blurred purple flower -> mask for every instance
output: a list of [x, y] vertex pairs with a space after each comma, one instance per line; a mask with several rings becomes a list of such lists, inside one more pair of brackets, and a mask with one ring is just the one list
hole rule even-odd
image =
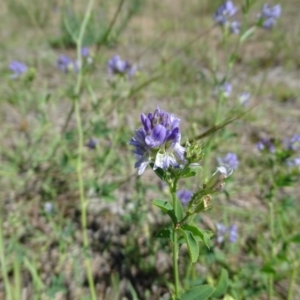
[[295, 157], [297, 158], [289, 159], [287, 160], [286, 163], [289, 167], [296, 167], [300, 166], [300, 157]]
[[13, 73], [10, 77], [10, 78], [14, 79], [20, 77], [23, 73], [27, 72], [28, 68], [25, 63], [20, 62], [15, 60], [10, 63], [9, 68]]
[[262, 10], [258, 17], [262, 23], [263, 28], [268, 29], [269, 29], [274, 26], [278, 18], [280, 17], [281, 13], [281, 6], [282, 5], [278, 4], [274, 6], [273, 7], [267, 4], [264, 4], [262, 8]]
[[239, 34], [240, 33], [241, 23], [237, 21], [232, 21], [230, 25], [230, 29], [231, 33], [235, 34]]
[[264, 138], [256, 144], [256, 148], [261, 151], [267, 150], [268, 151], [272, 153], [276, 152], [275, 151], [275, 147], [271, 140], [266, 138]]
[[225, 236], [227, 232], [227, 230], [226, 226], [220, 223], [218, 223], [216, 224], [217, 230], [217, 241], [220, 245], [224, 240]]
[[215, 87], [214, 92], [215, 95], [219, 96], [220, 94], [227, 98], [229, 97], [232, 91], [232, 86], [229, 82], [225, 82], [219, 85], [220, 86]]
[[130, 76], [130, 77], [134, 75], [136, 71], [136, 67], [132, 66], [129, 62], [121, 59], [119, 55], [115, 55], [108, 61], [107, 66], [108, 73], [114, 75], [126, 75]]
[[177, 192], [177, 196], [180, 201], [181, 202], [183, 206], [187, 206], [190, 201], [193, 194], [190, 190], [185, 189], [183, 190], [178, 190]]
[[239, 162], [236, 154], [234, 153], [227, 153], [225, 157], [221, 158], [217, 158], [219, 165], [227, 165], [233, 170], [237, 169]]
[[85, 57], [89, 57], [90, 53], [89, 52], [89, 48], [87, 47], [82, 47], [81, 49], [81, 53], [82, 57], [87, 58]]
[[68, 73], [69, 70], [73, 68], [74, 64], [74, 62], [67, 56], [63, 54], [57, 60], [57, 67], [63, 72]]
[[135, 131], [135, 136], [130, 140], [129, 145], [131, 145], [135, 148], [132, 152], [138, 157], [134, 167], [138, 169], [138, 174], [141, 175], [149, 164], [153, 162], [153, 170], [160, 168], [165, 170], [171, 167], [178, 167], [181, 163], [185, 163], [184, 152], [185, 154], [185, 148], [180, 145], [181, 134], [178, 126], [179, 126], [180, 119], [176, 118], [171, 114], [165, 112], [157, 107], [153, 114], [151, 112], [147, 116], [141, 113], [141, 120], [143, 127]]
[[237, 241], [238, 237], [238, 233], [237, 226], [233, 224], [234, 225], [230, 225], [229, 228], [229, 235], [228, 239], [230, 243], [235, 243]]
[[94, 138], [91, 138], [86, 145], [89, 149], [96, 149], [97, 146], [99, 142], [99, 140]]
[[278, 4], [274, 6], [273, 7], [267, 4], [264, 4], [262, 8], [262, 12], [261, 13], [262, 17], [266, 19], [271, 18], [279, 18], [281, 14], [281, 6], [282, 5]]
[[214, 19], [217, 24], [225, 25], [227, 21], [227, 17], [229, 17], [233, 16], [237, 12], [237, 8], [234, 5], [232, 1], [225, 1], [217, 10], [214, 16]]
[[46, 202], [44, 205], [44, 209], [47, 214], [48, 212], [48, 214], [52, 212], [53, 208], [53, 204], [50, 202]]
[[229, 226], [228, 228], [224, 225], [220, 223], [218, 223], [216, 224], [217, 230], [217, 243], [219, 243], [220, 244], [224, 242], [226, 237], [228, 237], [228, 241], [231, 243], [235, 243], [237, 241], [238, 237], [238, 235], [237, 226], [235, 225], [234, 224]]
[[285, 146], [287, 150], [293, 151], [297, 151], [300, 150], [300, 135], [298, 134], [296, 134], [290, 138], [285, 140], [284, 143]]

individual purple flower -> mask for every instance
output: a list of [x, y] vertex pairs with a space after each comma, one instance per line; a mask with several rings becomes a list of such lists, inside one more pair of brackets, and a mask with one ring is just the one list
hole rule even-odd
[[227, 230], [226, 226], [220, 223], [218, 223], [216, 224], [217, 230], [217, 241], [220, 245], [224, 240], [227, 232]]
[[91, 138], [86, 145], [89, 149], [96, 149], [97, 145], [99, 144], [99, 140], [94, 138]]
[[10, 77], [10, 78], [14, 79], [20, 77], [23, 73], [27, 72], [28, 68], [25, 63], [21, 62], [15, 60], [10, 63], [9, 68], [13, 73]]
[[238, 237], [238, 233], [237, 226], [233, 224], [234, 225], [230, 225], [228, 229], [229, 229], [229, 235], [228, 239], [230, 243], [235, 243], [237, 241]]
[[215, 87], [214, 92], [214, 94], [218, 96], [221, 95], [222, 95], [227, 98], [229, 97], [232, 91], [232, 85], [228, 82], [224, 82], [219, 85], [220, 86]]
[[53, 210], [53, 204], [50, 202], [46, 202], [44, 205], [44, 209], [47, 214], [50, 214]]
[[130, 76], [130, 77], [134, 75], [136, 71], [136, 68], [129, 63], [128, 61], [124, 60], [121, 59], [119, 55], [115, 55], [108, 61], [107, 65], [107, 69], [109, 74], [116, 75], [126, 75]]
[[289, 167], [299, 167], [300, 165], [300, 157], [295, 157], [297, 158], [289, 159], [287, 160], [286, 163]]
[[292, 151], [296, 151], [300, 150], [300, 135], [298, 134], [293, 135], [291, 138], [285, 140], [284, 142], [286, 149]]
[[239, 162], [236, 154], [234, 153], [227, 153], [225, 157], [221, 158], [217, 158], [219, 165], [227, 165], [233, 170], [237, 169]]
[[57, 67], [63, 72], [68, 73], [68, 71], [74, 67], [74, 62], [67, 56], [63, 54], [57, 60]]
[[193, 194], [190, 190], [185, 189], [183, 190], [178, 190], [177, 192], [177, 196], [180, 201], [181, 202], [183, 206], [187, 206], [190, 201]]
[[185, 154], [185, 148], [180, 145], [181, 134], [178, 126], [179, 126], [180, 119], [174, 117], [173, 115], [165, 112], [158, 107], [157, 108], [152, 115], [150, 112], [147, 116], [145, 114], [141, 114], [141, 120], [143, 127], [135, 131], [135, 136], [130, 140], [129, 144], [135, 148], [132, 152], [138, 157], [134, 167], [138, 169], [138, 174], [141, 175], [149, 164], [153, 164], [153, 170], [160, 168], [165, 170], [171, 167], [179, 167], [181, 163], [185, 163], [184, 152]]
[[81, 50], [81, 56], [85, 58], [90, 56], [89, 49], [88, 47], [82, 47]]
[[272, 153], [276, 152], [275, 151], [275, 147], [273, 143], [270, 139], [266, 138], [261, 139], [256, 145], [256, 148], [260, 151], [264, 151], [266, 150]]
[[233, 224], [228, 227], [220, 223], [218, 223], [216, 224], [217, 230], [217, 243], [220, 244], [224, 242], [227, 238], [230, 243], [234, 243], [237, 241], [238, 237], [238, 235], [237, 226]]
[[227, 22], [227, 17], [229, 17], [233, 16], [237, 12], [237, 8], [234, 5], [232, 1], [225, 1], [217, 10], [214, 16], [214, 19], [217, 24], [225, 25]]
[[235, 34], [239, 34], [240, 33], [241, 23], [237, 21], [232, 21], [230, 24], [230, 29], [231, 33]]
[[268, 29], [272, 28], [275, 24], [278, 18], [280, 17], [281, 13], [281, 6], [282, 5], [278, 4], [274, 6], [273, 7], [267, 4], [264, 4], [262, 8], [262, 10], [258, 17], [259, 17], [261, 23], [263, 27], [263, 28]]

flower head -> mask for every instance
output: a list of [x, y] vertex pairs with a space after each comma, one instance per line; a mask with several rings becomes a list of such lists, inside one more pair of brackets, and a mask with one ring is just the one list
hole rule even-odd
[[12, 61], [9, 66], [9, 69], [14, 73], [11, 76], [12, 80], [13, 79], [20, 77], [23, 73], [27, 72], [28, 68], [25, 63], [24, 63], [17, 61]]
[[99, 140], [94, 138], [90, 138], [87, 144], [85, 145], [90, 149], [96, 149], [97, 146], [99, 142]]
[[286, 149], [290, 150], [291, 151], [295, 151], [300, 150], [300, 135], [298, 134], [293, 135], [290, 139], [286, 139], [284, 142]]
[[238, 235], [237, 226], [233, 224], [228, 227], [220, 223], [218, 223], [216, 224], [217, 230], [217, 240], [218, 244], [222, 244], [225, 240], [225, 238], [228, 238], [228, 240], [230, 243], [234, 243], [237, 241], [238, 237]]
[[63, 72], [68, 73], [69, 70], [73, 68], [74, 64], [74, 62], [67, 56], [63, 54], [57, 60], [57, 67]]
[[229, 229], [229, 235], [228, 239], [230, 243], [234, 243], [236, 242], [238, 238], [238, 235], [237, 226], [233, 224], [231, 225], [230, 225], [228, 229]]
[[276, 152], [275, 151], [275, 147], [273, 143], [270, 139], [264, 138], [262, 139], [256, 144], [256, 148], [261, 151], [267, 150], [268, 151], [272, 153]]
[[141, 175], [149, 164], [153, 162], [153, 169], [161, 168], [165, 170], [171, 167], [178, 167], [185, 162], [184, 154], [186, 149], [180, 145], [181, 134], [179, 128], [180, 119], [174, 117], [173, 115], [165, 112], [158, 107], [153, 114], [149, 113], [146, 117], [145, 113], [141, 115], [141, 120], [143, 127], [135, 131], [135, 136], [130, 140], [129, 144], [135, 147], [133, 151], [137, 158], [135, 166], [138, 170], [138, 174]]
[[227, 22], [227, 17], [229, 17], [233, 16], [237, 12], [237, 8], [234, 5], [232, 1], [225, 1], [217, 10], [214, 16], [214, 19], [216, 23], [223, 25]]
[[214, 19], [215, 23], [224, 27], [229, 31], [234, 34], [239, 34], [241, 25], [240, 22], [236, 21], [237, 20], [230, 21], [229, 18], [230, 18], [236, 14], [237, 10], [232, 1], [225, 1], [218, 9], [214, 15]]
[[232, 21], [230, 25], [230, 29], [231, 33], [235, 34], [239, 34], [240, 32], [241, 27], [241, 23], [238, 21]]
[[217, 158], [219, 165], [227, 165], [233, 170], [237, 169], [239, 162], [236, 154], [234, 153], [227, 153], [225, 157], [221, 158]]
[[217, 230], [217, 241], [220, 245], [224, 240], [225, 236], [227, 232], [227, 230], [226, 226], [220, 223], [218, 223], [216, 224]]
[[274, 26], [278, 18], [280, 17], [281, 13], [281, 6], [280, 4], [273, 6], [273, 7], [267, 4], [264, 4], [261, 12], [258, 16], [260, 20], [262, 23], [263, 28], [268, 29], [269, 29]]
[[119, 55], [115, 55], [108, 61], [107, 65], [107, 69], [109, 74], [118, 75], [125, 75], [132, 76], [134, 75], [136, 71], [136, 67], [132, 66], [129, 62], [121, 59]]
[[286, 161], [286, 164], [290, 167], [299, 167], [300, 165], [300, 157], [295, 157], [297, 158], [290, 159]]
[[190, 201], [193, 194], [190, 190], [185, 189], [183, 190], [178, 190], [177, 192], [177, 196], [178, 198], [182, 204], [182, 205], [187, 206]]
[[90, 56], [89, 49], [88, 47], [82, 47], [81, 50], [81, 56], [84, 57], [89, 57]]

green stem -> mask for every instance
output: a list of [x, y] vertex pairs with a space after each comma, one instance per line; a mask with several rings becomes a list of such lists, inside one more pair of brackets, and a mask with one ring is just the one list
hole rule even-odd
[[6, 264], [5, 253], [5, 248], [3, 238], [3, 232], [2, 228], [3, 224], [2, 215], [0, 211], [0, 254], [1, 270], [4, 282], [6, 294], [8, 300], [12, 300], [12, 295], [11, 288], [7, 274]]
[[[174, 276], [175, 296], [177, 300], [179, 297], [179, 280], [178, 261], [178, 251], [179, 253], [178, 242], [177, 231], [175, 227], [175, 225], [173, 225], [173, 268]], [[176, 216], [177, 214], [177, 205], [176, 200], [177, 202], [176, 195], [176, 182], [174, 182], [173, 186], [170, 186], [170, 189], [172, 197], [172, 201], [175, 214]]]
[[[81, 223], [82, 229], [83, 245], [86, 252], [89, 247], [88, 235], [87, 230], [87, 201], [85, 200], [84, 189], [84, 185], [82, 173], [82, 154], [83, 150], [84, 142], [82, 121], [80, 111], [80, 93], [82, 85], [83, 76], [82, 65], [82, 59], [81, 52], [82, 42], [85, 30], [89, 19], [91, 15], [94, 0], [89, 0], [82, 24], [81, 25], [78, 37], [76, 41], [77, 51], [77, 60], [80, 67], [77, 74], [77, 78], [76, 85], [74, 91], [75, 98], [74, 103], [74, 107], [76, 119], [78, 136], [78, 148], [76, 168], [78, 180], [78, 185], [80, 197], [81, 213]], [[92, 273], [91, 262], [89, 256], [87, 255], [84, 260], [92, 300], [97, 300], [94, 282]]]
[[295, 280], [297, 276], [298, 270], [299, 269], [297, 265], [296, 267], [293, 268], [295, 269], [293, 269], [291, 278], [289, 286], [288, 295], [287, 300], [292, 300], [293, 298], [293, 292], [294, 288]]
[[[271, 260], [272, 262], [275, 254], [274, 243], [275, 234], [274, 227], [274, 211], [273, 194], [269, 202], [269, 224], [271, 236]], [[272, 300], [273, 296], [273, 288], [274, 280], [273, 275], [274, 274], [270, 273], [268, 283], [268, 299], [271, 300]]]

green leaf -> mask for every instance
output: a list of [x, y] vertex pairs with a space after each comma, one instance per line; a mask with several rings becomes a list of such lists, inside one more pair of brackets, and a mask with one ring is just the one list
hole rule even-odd
[[159, 238], [163, 238], [170, 239], [172, 242], [172, 233], [171, 229], [165, 228], [161, 229], [155, 234], [155, 237]]
[[198, 228], [198, 227], [191, 225], [185, 224], [180, 227], [183, 229], [189, 231], [197, 238], [204, 242], [207, 247], [210, 248], [211, 243], [210, 238], [211, 235], [206, 231]]
[[266, 264], [266, 266], [265, 264], [261, 270], [261, 272], [269, 274], [273, 274], [274, 275], [276, 274], [276, 270], [269, 264]]
[[[156, 168], [154, 171], [157, 176], [162, 180], [165, 181], [166, 177], [166, 175], [165, 171], [161, 168]], [[152, 167], [153, 169], [153, 166]]]
[[245, 32], [240, 38], [240, 44], [241, 44], [247, 40], [248, 38], [252, 36], [256, 29], [256, 27], [254, 26], [252, 27]]
[[291, 238], [290, 241], [290, 242], [297, 243], [299, 244], [300, 242], [300, 234], [298, 235], [297, 235]]
[[227, 270], [223, 269], [222, 269], [220, 277], [217, 284], [215, 288], [215, 290], [211, 296], [214, 297], [219, 297], [225, 293], [227, 289], [228, 285], [228, 274]]
[[182, 204], [178, 198], [176, 198], [176, 216], [177, 220], [181, 220], [183, 217], [184, 213]]
[[175, 213], [173, 207], [168, 201], [159, 200], [155, 200], [151, 203], [158, 207], [163, 211], [169, 215], [172, 220], [174, 224], [177, 224], [177, 219], [175, 215]]
[[182, 300], [204, 300], [208, 299], [213, 292], [214, 292], [214, 288], [212, 286], [208, 285], [200, 285], [202, 286], [197, 286], [184, 293], [180, 298]]
[[181, 173], [180, 176], [181, 178], [185, 178], [192, 177], [197, 175], [201, 169], [201, 166], [188, 166], [190, 167], [186, 167]]
[[179, 229], [183, 236], [187, 245], [191, 261], [194, 263], [198, 260], [199, 254], [199, 247], [198, 243], [193, 235], [190, 231], [186, 231], [180, 228], [181, 229]]

